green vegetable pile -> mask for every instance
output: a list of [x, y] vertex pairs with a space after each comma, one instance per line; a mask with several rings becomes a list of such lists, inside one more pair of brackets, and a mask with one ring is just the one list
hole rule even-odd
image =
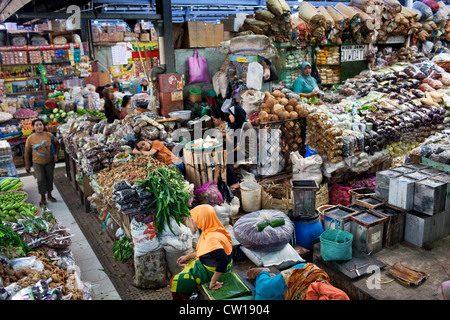
[[27, 196], [27, 194], [26, 193], [18, 192], [7, 192], [5, 193], [0, 195], [0, 204], [5, 204], [9, 205], [10, 204], [14, 204], [23, 201]]
[[16, 232], [12, 231], [11, 227], [4, 225], [0, 223], [0, 254], [10, 259], [18, 257], [24, 257], [31, 250], [28, 246], [21, 238]]
[[16, 222], [16, 218], [33, 218], [38, 210], [36, 206], [30, 203], [22, 203], [2, 202], [0, 205], [0, 220]]
[[158, 233], [162, 233], [165, 229], [165, 224], [166, 222], [170, 230], [174, 233], [170, 225], [170, 219], [171, 217], [176, 221], [178, 225], [183, 221], [183, 217], [190, 217], [189, 206], [193, 198], [193, 193], [189, 183], [184, 178], [175, 166], [167, 166], [169, 167], [149, 168], [149, 174], [146, 180], [142, 181], [136, 181], [137, 184], [143, 186], [157, 198], [149, 205], [149, 208], [155, 206], [154, 221], [155, 219], [155, 227]]
[[81, 109], [77, 109], [76, 112], [79, 115], [85, 115], [86, 113], [90, 115], [91, 116], [95, 117], [99, 117], [103, 119], [106, 119], [106, 117], [104, 113], [98, 110], [91, 110]]
[[18, 189], [22, 187], [24, 185], [22, 181], [18, 178], [8, 177], [9, 178], [2, 179], [0, 182], [0, 192], [4, 192]]
[[132, 244], [132, 242], [128, 237], [124, 236], [117, 240], [112, 248], [114, 260], [124, 263], [126, 262], [128, 258], [130, 258], [133, 253]]

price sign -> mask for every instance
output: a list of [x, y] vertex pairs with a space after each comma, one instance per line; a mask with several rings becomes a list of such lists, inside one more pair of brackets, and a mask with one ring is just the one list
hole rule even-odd
[[366, 60], [366, 50], [367, 46], [365, 45], [343, 45], [345, 46], [341, 46], [341, 62], [357, 61], [361, 61]]

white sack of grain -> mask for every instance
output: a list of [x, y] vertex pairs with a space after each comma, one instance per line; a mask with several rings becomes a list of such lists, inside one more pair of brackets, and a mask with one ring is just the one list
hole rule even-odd
[[334, 19], [335, 23], [335, 27], [338, 28], [342, 30], [346, 21], [346, 19], [344, 15], [338, 10], [335, 7], [331, 6], [326, 7], [326, 8], [331, 17]]
[[323, 15], [327, 23], [329, 29], [331, 29], [335, 27], [335, 22], [333, 18], [331, 16], [327, 10], [324, 6], [320, 6], [318, 9], [318, 12], [322, 15]]
[[318, 10], [310, 3], [308, 2], [301, 2], [301, 3], [298, 10], [298, 14], [299, 18], [309, 23], [313, 18], [315, 16], [319, 14]]
[[274, 58], [276, 54], [276, 51], [274, 47], [270, 38], [264, 35], [247, 35], [245, 36], [241, 36], [235, 37], [230, 40], [230, 47], [229, 51], [231, 54], [246, 55], [257, 55], [262, 56], [268, 59]]

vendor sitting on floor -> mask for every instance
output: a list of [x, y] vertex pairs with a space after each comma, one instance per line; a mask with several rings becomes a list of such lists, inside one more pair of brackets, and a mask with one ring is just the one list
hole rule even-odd
[[149, 156], [153, 156], [159, 161], [167, 165], [175, 165], [184, 176], [185, 170], [184, 163], [177, 157], [161, 142], [157, 140], [151, 141], [144, 138], [141, 138], [136, 141], [135, 147], [132, 152], [133, 155], [139, 155], [141, 154]]
[[177, 264], [183, 269], [176, 275], [171, 278], [170, 283], [173, 300], [181, 300], [188, 299], [192, 293], [198, 292], [198, 285], [205, 283], [210, 282], [209, 289], [214, 290], [220, 289], [224, 283], [219, 282], [222, 273], [231, 272], [233, 267], [232, 252], [232, 241], [229, 233], [220, 222], [214, 209], [211, 205], [204, 204], [197, 206], [190, 211], [193, 227], [201, 230], [200, 237], [195, 251], [189, 254], [182, 256], [177, 260]]
[[329, 277], [327, 273], [312, 263], [300, 263], [276, 275], [271, 273], [269, 268], [255, 268], [247, 270], [247, 279], [255, 279], [255, 300], [350, 300], [345, 292], [333, 286], [329, 282]]

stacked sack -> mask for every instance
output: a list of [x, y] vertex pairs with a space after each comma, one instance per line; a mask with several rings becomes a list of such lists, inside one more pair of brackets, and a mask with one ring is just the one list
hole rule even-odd
[[276, 42], [287, 42], [291, 40], [291, 32], [292, 28], [291, 19], [291, 10], [288, 4], [283, 0], [266, 0], [267, 10], [256, 10], [253, 18], [246, 18], [242, 26], [242, 31], [250, 31], [257, 35], [266, 35]]

